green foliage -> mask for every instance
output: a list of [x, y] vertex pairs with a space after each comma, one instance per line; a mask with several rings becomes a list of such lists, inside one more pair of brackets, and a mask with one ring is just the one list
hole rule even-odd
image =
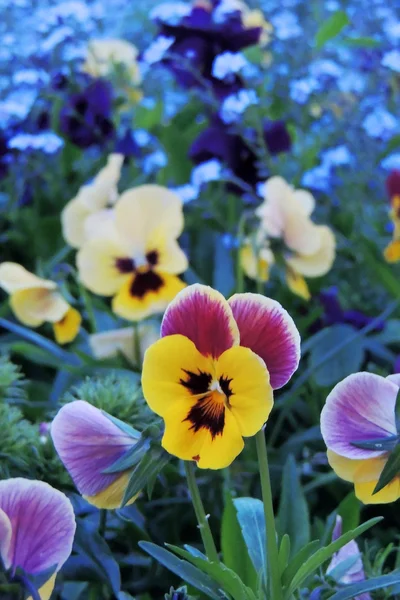
[[0, 449], [0, 479], [19, 476], [31, 476], [38, 472], [41, 468], [40, 443], [38, 427], [34, 425], [25, 419], [20, 409], [5, 403], [0, 403], [0, 422], [2, 426]]
[[323, 24], [317, 32], [315, 36], [315, 44], [317, 49], [321, 49], [327, 42], [338, 35], [344, 28], [344, 27], [350, 23], [349, 19], [347, 15], [344, 11], [337, 11], [327, 20]]
[[25, 384], [20, 367], [10, 361], [8, 356], [4, 354], [5, 355], [0, 355], [0, 402], [7, 402], [20, 401], [26, 399], [26, 393], [24, 388]]

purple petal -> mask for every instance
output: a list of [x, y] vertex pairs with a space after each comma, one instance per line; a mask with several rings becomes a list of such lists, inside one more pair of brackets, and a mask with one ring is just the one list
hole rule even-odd
[[264, 360], [270, 375], [270, 382], [273, 389], [278, 389], [287, 383], [298, 367], [300, 356], [300, 338], [299, 333], [293, 320], [286, 310], [276, 301], [257, 294], [247, 293], [245, 294], [237, 294], [228, 300], [239, 329], [240, 335], [240, 345], [249, 348]]
[[81, 494], [87, 496], [93, 496], [109, 487], [122, 473], [102, 474], [103, 470], [110, 466], [135, 444], [135, 440], [122, 431], [98, 409], [85, 401], [75, 401], [64, 406], [58, 413], [52, 423], [51, 434], [56, 450], [78, 489]]
[[[27, 574], [36, 574], [44, 571], [56, 565], [58, 571], [71, 553], [75, 529], [75, 517], [71, 503], [65, 495], [44, 482], [27, 480], [22, 478], [0, 481], [0, 509], [8, 518], [11, 525], [11, 540], [3, 555], [3, 544], [1, 545], [2, 555], [6, 568], [22, 568]], [[5, 517], [0, 520], [0, 534], [4, 532]]]
[[356, 441], [369, 441], [392, 436], [397, 433], [395, 419], [395, 409], [398, 387], [393, 382], [378, 375], [363, 372], [350, 375], [337, 385], [329, 395], [321, 414], [321, 432], [327, 447], [341, 456], [354, 459], [377, 457], [385, 453], [358, 448], [351, 444]]

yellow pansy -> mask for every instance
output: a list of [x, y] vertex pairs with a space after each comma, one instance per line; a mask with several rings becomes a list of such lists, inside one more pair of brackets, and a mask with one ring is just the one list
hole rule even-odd
[[106, 166], [102, 169], [99, 172], [90, 183], [82, 186], [75, 197], [66, 205], [61, 214], [61, 219], [63, 235], [67, 243], [74, 248], [80, 248], [87, 237], [87, 221], [88, 217], [101, 211], [114, 204], [118, 197], [117, 185], [120, 178], [121, 170], [124, 158], [122, 154], [112, 154], [108, 157]]
[[123, 67], [131, 82], [136, 85], [141, 82], [141, 75], [137, 59], [138, 55], [138, 49], [131, 43], [121, 39], [96, 39], [89, 42], [85, 61], [82, 67], [82, 70], [94, 77], [106, 77], [110, 75], [116, 67]]
[[77, 264], [82, 283], [92, 292], [105, 296], [113, 296], [112, 307], [116, 314], [129, 320], [136, 321], [141, 320], [152, 314], [163, 312], [168, 304], [185, 285], [176, 275], [186, 271], [188, 263], [185, 255], [179, 246], [177, 239], [182, 232], [184, 223], [181, 198], [166, 188], [156, 185], [143, 185], [123, 193], [109, 216], [108, 223], [103, 223], [101, 237], [94, 235], [84, 243], [77, 256]]
[[266, 245], [262, 246], [257, 252], [251, 240], [246, 240], [240, 251], [240, 261], [244, 272], [249, 278], [263, 282], [268, 281], [269, 277], [270, 266], [274, 263], [274, 256], [270, 248]]
[[119, 352], [133, 365], [141, 365], [146, 349], [159, 339], [159, 333], [155, 325], [145, 322], [137, 324], [137, 327], [126, 327], [118, 329], [94, 334], [89, 337], [89, 343], [94, 356], [99, 359], [111, 358], [117, 356]]
[[60, 293], [55, 282], [43, 279], [31, 273], [19, 264], [11, 262], [0, 263], [0, 285], [10, 296], [10, 306], [18, 320], [30, 327], [37, 327], [46, 322], [52, 323], [55, 336], [58, 343], [63, 344], [73, 341], [79, 332], [81, 321], [81, 315], [67, 303]]

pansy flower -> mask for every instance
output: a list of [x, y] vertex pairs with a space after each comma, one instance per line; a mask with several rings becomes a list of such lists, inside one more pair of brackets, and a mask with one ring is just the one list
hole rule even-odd
[[130, 470], [113, 473], [104, 472], [136, 445], [140, 437], [139, 433], [135, 436], [120, 428], [107, 414], [85, 401], [77, 400], [62, 407], [51, 424], [51, 435], [56, 451], [82, 496], [91, 504], [99, 508], [112, 509], [120, 507], [130, 475]]
[[290, 316], [277, 301], [254, 294], [236, 294], [227, 302], [220, 293], [204, 285], [195, 284], [180, 292], [167, 308], [161, 326], [161, 339], [146, 351], [142, 375], [142, 384], [144, 396], [151, 409], [165, 420], [165, 429], [162, 444], [167, 451], [181, 459], [197, 461], [198, 467], [216, 469], [227, 467], [244, 448], [243, 438], [255, 435], [267, 420], [273, 405], [273, 389], [284, 386], [298, 366], [300, 341], [298, 332]]
[[85, 61], [82, 67], [83, 71], [96, 78], [109, 76], [113, 71], [115, 67], [122, 67], [133, 84], [139, 84], [141, 81], [141, 76], [137, 60], [138, 54], [138, 50], [134, 45], [123, 39], [96, 39], [89, 42]]
[[295, 293], [307, 299], [309, 298], [309, 292], [304, 277], [318, 277], [327, 273], [332, 266], [335, 256], [335, 240], [332, 230], [327, 226], [313, 223], [310, 217], [316, 203], [311, 193], [305, 190], [296, 190], [281, 177], [276, 176], [271, 178], [266, 182], [264, 190], [265, 198], [263, 204], [255, 211], [260, 220], [260, 226], [266, 237], [271, 243], [280, 241], [282, 245], [278, 250], [282, 254], [286, 267], [286, 277], [289, 288]]
[[87, 236], [87, 232], [85, 224], [89, 216], [107, 208], [115, 203], [118, 197], [117, 185], [120, 178], [124, 157], [122, 154], [112, 154], [108, 157], [106, 166], [101, 169], [91, 182], [82, 186], [75, 197], [66, 205], [61, 214], [61, 219], [63, 235], [68, 244], [74, 248], [78, 248], [82, 246]]
[[12, 478], [0, 482], [0, 556], [5, 569], [10, 572], [11, 580], [16, 574], [17, 569], [23, 572], [22, 578], [38, 576], [54, 569], [54, 573], [49, 575], [49, 579], [38, 589], [40, 600], [49, 600], [53, 590], [57, 573], [71, 554], [76, 525], [72, 504], [64, 494], [44, 482], [18, 478]]
[[[327, 568], [327, 574], [332, 576], [339, 584], [345, 585], [365, 581], [365, 574], [362, 560], [362, 556], [357, 543], [355, 540], [352, 540], [346, 544], [337, 552], [333, 556]], [[332, 535], [332, 542], [336, 541], [342, 534], [342, 518], [337, 516]], [[363, 593], [355, 596], [354, 600], [371, 600], [370, 593]], [[343, 569], [347, 563], [348, 567], [344, 572]], [[338, 572], [338, 576], [334, 575]]]
[[[349, 376], [335, 386], [329, 395], [321, 414], [321, 432], [328, 449], [328, 459], [331, 466], [340, 478], [354, 483], [356, 497], [366, 504], [392, 502], [400, 498], [400, 477], [396, 476], [389, 484], [375, 494], [374, 491], [390, 454], [391, 442], [395, 445], [397, 433], [395, 410], [397, 395], [399, 391], [400, 378], [397, 374], [385, 378], [375, 374], [361, 372]], [[383, 444], [380, 450], [379, 441]]]
[[17, 319], [27, 326], [32, 327], [37, 327], [48, 321], [52, 324], [56, 341], [60, 344], [68, 343], [74, 340], [79, 331], [81, 323], [81, 317], [78, 311], [70, 306], [62, 296], [55, 282], [38, 277], [27, 270], [19, 264], [10, 262], [0, 263], [0, 285], [10, 296], [10, 306]]
[[388, 175], [386, 182], [386, 186], [391, 205], [390, 217], [393, 224], [393, 239], [385, 249], [384, 254], [386, 261], [392, 263], [400, 261], [400, 171], [394, 170]]
[[177, 276], [187, 269], [187, 258], [179, 246], [177, 239], [183, 228], [182, 202], [178, 195], [163, 187], [155, 185], [143, 185], [123, 193], [117, 202], [107, 224], [103, 223], [100, 236], [93, 235], [83, 246], [77, 256], [77, 264], [82, 282], [90, 291], [100, 295], [113, 296], [112, 307], [116, 314], [126, 319], [136, 321], [163, 311], [168, 304], [185, 285]]
[[116, 356], [120, 353], [133, 365], [141, 365], [146, 349], [159, 339], [159, 333], [154, 324], [145, 322], [137, 324], [137, 327], [128, 327], [97, 333], [89, 336], [89, 344], [94, 356], [98, 359], [112, 358]]

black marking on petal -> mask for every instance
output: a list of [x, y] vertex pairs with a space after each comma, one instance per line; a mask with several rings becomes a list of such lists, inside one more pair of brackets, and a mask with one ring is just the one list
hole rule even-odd
[[117, 269], [118, 269], [120, 273], [125, 274], [133, 272], [135, 270], [135, 266], [134, 262], [131, 258], [127, 257], [123, 257], [121, 258], [117, 258], [115, 261], [115, 265]]
[[192, 424], [190, 429], [196, 432], [204, 428], [209, 430], [213, 439], [218, 435], [222, 435], [225, 423], [225, 406], [223, 402], [215, 401], [212, 393], [211, 393], [200, 398], [190, 410], [184, 421], [188, 421]]
[[181, 378], [180, 383], [190, 391], [190, 393], [194, 395], [205, 394], [209, 391], [209, 387], [211, 383], [212, 378], [211, 374], [204, 372], [200, 371], [196, 373], [183, 369], [184, 373], [189, 377], [185, 380]]
[[226, 397], [227, 401], [229, 401], [230, 395], [231, 397], [233, 393], [230, 387], [230, 383], [232, 382], [232, 378], [224, 377], [226, 376], [221, 376], [219, 379], [219, 383], [222, 390]]
[[155, 272], [151, 270], [148, 271], [136, 273], [135, 277], [130, 288], [130, 294], [135, 297], [142, 298], [149, 292], [151, 291], [155, 292], [162, 288], [164, 284], [162, 277]]
[[155, 251], [151, 251], [146, 254], [146, 259], [149, 265], [153, 267], [158, 264], [159, 258], [159, 254], [157, 250], [153, 250]]

